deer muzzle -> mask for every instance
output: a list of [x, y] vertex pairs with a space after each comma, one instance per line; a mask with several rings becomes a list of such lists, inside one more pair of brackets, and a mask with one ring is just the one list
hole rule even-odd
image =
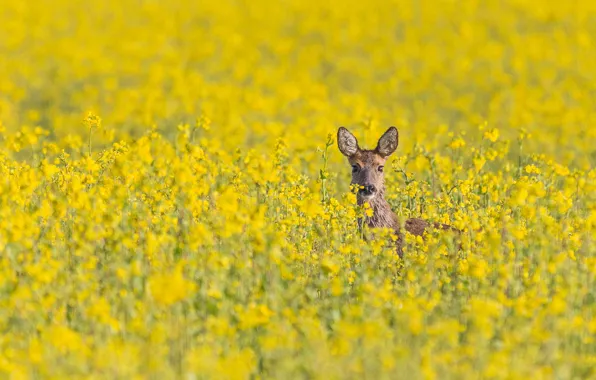
[[366, 184], [368, 185], [363, 185], [359, 190], [359, 194], [365, 196], [372, 196], [377, 190], [375, 186], [370, 184]]

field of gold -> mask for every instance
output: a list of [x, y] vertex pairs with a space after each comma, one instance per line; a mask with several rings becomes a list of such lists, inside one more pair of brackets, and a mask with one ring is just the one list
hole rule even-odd
[[[0, 19], [0, 378], [212, 379], [595, 379], [596, 375], [596, 3], [513, 0], [461, 1], [274, 1], [34, 0], [2, 2]], [[402, 259], [393, 248], [391, 232], [381, 231], [370, 241], [358, 231], [357, 217], [370, 211], [357, 205], [349, 188], [350, 168], [334, 139], [339, 125], [351, 129], [364, 147], [373, 147], [381, 133], [394, 124], [400, 131], [400, 145], [385, 167], [388, 201], [401, 217], [420, 217], [462, 229], [460, 250], [444, 232], [431, 232], [425, 240], [408, 235]]]

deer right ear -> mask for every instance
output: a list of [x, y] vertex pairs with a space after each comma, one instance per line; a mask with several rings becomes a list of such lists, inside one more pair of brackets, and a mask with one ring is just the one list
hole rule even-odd
[[339, 149], [345, 156], [350, 157], [357, 153], [360, 149], [358, 145], [357, 140], [346, 128], [340, 127], [337, 134], [337, 140]]

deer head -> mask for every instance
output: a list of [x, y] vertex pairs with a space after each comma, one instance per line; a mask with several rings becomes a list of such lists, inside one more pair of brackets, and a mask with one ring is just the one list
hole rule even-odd
[[360, 186], [357, 194], [358, 202], [370, 201], [377, 197], [383, 198], [384, 194], [384, 166], [387, 159], [396, 149], [398, 145], [398, 130], [394, 127], [390, 127], [380, 138], [374, 150], [364, 150], [359, 147], [357, 140], [345, 127], [339, 128], [337, 138], [339, 150], [347, 157], [352, 169], [352, 177], [351, 184]]

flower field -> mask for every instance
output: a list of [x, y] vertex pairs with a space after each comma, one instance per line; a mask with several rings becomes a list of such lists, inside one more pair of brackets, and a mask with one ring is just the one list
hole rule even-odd
[[[270, 1], [108, 0], [99, 2], [33, 0], [1, 2], [0, 25], [0, 379], [84, 378], [117, 379], [596, 379], [596, 7], [596, 3], [516, 0], [458, 1]], [[392, 124], [399, 129], [399, 146], [385, 166], [386, 198], [400, 218], [419, 217], [462, 230], [456, 243], [450, 233], [431, 230], [425, 239], [407, 235], [403, 259], [395, 252], [392, 231], [359, 232], [357, 219], [371, 210], [357, 205], [350, 187], [350, 165], [337, 149], [336, 128], [349, 127], [363, 147], [373, 148], [379, 136]]]

